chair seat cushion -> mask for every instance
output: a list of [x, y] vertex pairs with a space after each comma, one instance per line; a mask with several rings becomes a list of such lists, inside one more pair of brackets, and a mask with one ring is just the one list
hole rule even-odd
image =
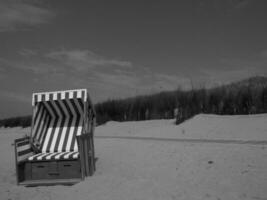
[[39, 161], [56, 160], [69, 160], [78, 159], [79, 155], [79, 153], [78, 151], [75, 151], [71, 152], [60, 152], [48, 153], [50, 152], [44, 153], [39, 153], [31, 156], [26, 160], [31, 161]]

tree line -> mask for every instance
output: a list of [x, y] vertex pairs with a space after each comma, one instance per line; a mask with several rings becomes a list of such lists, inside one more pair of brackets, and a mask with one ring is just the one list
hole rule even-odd
[[[167, 119], [176, 118], [176, 123], [178, 124], [200, 113], [226, 115], [248, 114], [267, 113], [267, 78], [261, 79], [263, 78], [256, 77], [245, 81], [210, 89], [194, 89], [187, 91], [178, 90], [169, 92], [162, 92], [157, 94], [138, 96], [126, 99], [110, 100], [101, 103], [97, 103], [95, 107], [97, 115], [97, 124], [100, 125], [105, 123], [108, 121], [134, 121], [156, 119]], [[0, 127], [13, 127], [18, 126], [27, 127], [31, 125], [31, 116], [26, 116], [24, 117], [18, 117], [0, 120]]]
[[201, 89], [186, 91], [179, 90], [172, 92], [163, 92], [155, 95], [145, 96], [141, 96], [124, 100], [111, 100], [97, 105], [98, 122], [101, 124], [111, 120], [116, 121], [133, 121], [155, 119], [165, 119], [176, 118], [176, 123], [178, 124], [188, 119], [197, 114], [201, 113], [212, 114], [229, 115], [246, 114], [267, 113], [267, 87], [257, 87], [249, 85], [245, 85], [241, 87], [226, 86], [210, 89]]

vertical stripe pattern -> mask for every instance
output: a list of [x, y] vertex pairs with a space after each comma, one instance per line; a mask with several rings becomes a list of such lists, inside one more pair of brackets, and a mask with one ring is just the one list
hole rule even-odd
[[[82, 134], [83, 125], [84, 103], [86, 102], [87, 94], [86, 90], [72, 90], [70, 91], [66, 91], [45, 93], [41, 93], [33, 94], [33, 103], [34, 107], [33, 116], [33, 122], [32, 137], [40, 143], [42, 153], [54, 153], [58, 152], [65, 156], [62, 152], [69, 152], [78, 151], [76, 136]], [[61, 154], [51, 155], [51, 158], [56, 158], [61, 157]], [[37, 156], [38, 159], [42, 159], [40, 157]]]

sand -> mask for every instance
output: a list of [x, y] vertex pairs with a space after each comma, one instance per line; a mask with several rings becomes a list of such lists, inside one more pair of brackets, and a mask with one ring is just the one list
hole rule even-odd
[[[178, 126], [174, 125], [174, 120], [157, 120], [134, 122], [110, 122], [96, 128], [95, 138], [96, 156], [98, 157], [96, 174], [73, 186], [25, 187], [15, 185], [15, 169], [13, 140], [28, 133], [30, 129], [15, 128], [11, 129], [0, 129], [0, 199], [57, 199], [61, 200], [76, 199], [122, 200], [145, 199], [157, 200], [179, 199], [188, 199], [192, 200], [203, 199], [232, 199], [255, 199], [262, 200], [267, 199], [267, 145], [263, 143], [237, 143], [233, 141], [267, 141], [267, 115], [233, 116], [221, 116], [200, 114]], [[127, 137], [139, 137], [139, 140], [127, 139]], [[115, 136], [125, 138], [111, 138]], [[215, 141], [227, 141], [219, 143]]]

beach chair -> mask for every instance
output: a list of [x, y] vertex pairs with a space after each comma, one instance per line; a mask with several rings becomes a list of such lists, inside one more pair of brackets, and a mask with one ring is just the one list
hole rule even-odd
[[15, 156], [16, 166], [17, 184], [30, 186], [41, 185], [67, 184], [67, 185], [76, 183], [82, 180], [87, 176], [93, 175], [95, 168], [95, 164], [94, 141], [93, 141], [95, 122], [95, 111], [86, 89], [81, 89], [77, 90], [73, 90], [50, 92], [34, 93], [32, 97], [33, 114], [32, 119], [31, 132], [30, 136], [15, 140]]

